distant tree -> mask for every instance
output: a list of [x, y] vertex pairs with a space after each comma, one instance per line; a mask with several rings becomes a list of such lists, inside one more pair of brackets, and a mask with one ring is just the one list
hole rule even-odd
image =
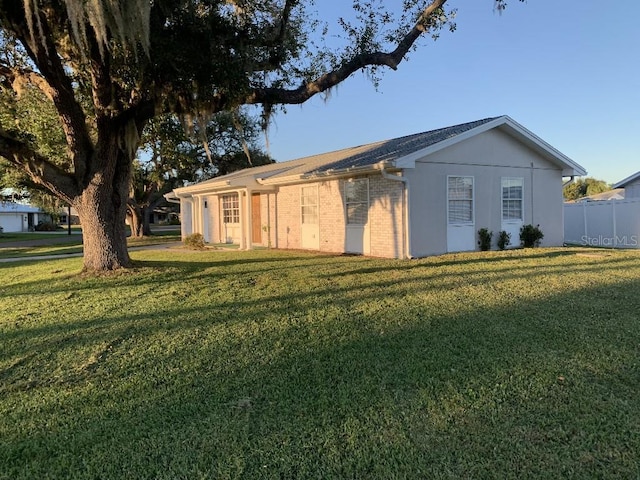
[[194, 182], [229, 173], [238, 169], [269, 163], [274, 161], [261, 150], [258, 139], [260, 131], [259, 120], [239, 112], [221, 112], [211, 117], [203, 128], [195, 124], [188, 132], [175, 115], [166, 115], [150, 120], [143, 133], [142, 146], [134, 163], [130, 194], [127, 207], [127, 214], [132, 236], [138, 237], [151, 234], [150, 219], [155, 208], [168, 205], [163, 195], [176, 188]]
[[604, 181], [590, 177], [585, 178], [581, 178], [567, 185], [563, 189], [564, 200], [577, 200], [577, 199], [611, 190], [611, 185]]
[[[0, 123], [0, 156], [63, 201], [75, 207], [83, 228], [84, 270], [109, 270], [131, 265], [126, 242], [125, 219], [135, 157], [144, 128], [151, 119], [163, 113], [204, 116], [223, 111], [234, 111], [239, 105], [261, 104], [267, 119], [275, 106], [302, 103], [317, 94], [337, 86], [358, 70], [365, 70], [375, 81], [381, 68], [396, 69], [424, 33], [436, 38], [443, 27], [453, 29], [452, 12], [445, 10], [446, 0], [403, 0], [395, 13], [380, 0], [353, 0], [351, 14], [337, 19], [343, 33], [343, 46], [329, 47], [321, 34], [316, 42], [311, 33], [322, 33], [323, 24], [313, 16], [311, 0], [108, 0], [0, 0], [0, 46], [3, 52], [12, 52], [0, 59], [0, 85], [4, 95], [20, 98], [26, 87], [38, 89], [55, 110], [65, 138], [65, 158], [60, 164], [44, 153], [34, 136], [27, 136], [10, 121]], [[494, 0], [496, 10], [504, 10], [505, 0]]]

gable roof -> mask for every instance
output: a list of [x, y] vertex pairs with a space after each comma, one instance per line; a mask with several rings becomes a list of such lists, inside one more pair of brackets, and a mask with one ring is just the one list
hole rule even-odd
[[507, 116], [488, 118], [392, 139], [343, 149], [284, 162], [249, 168], [182, 188], [175, 189], [173, 194], [194, 193], [216, 190], [230, 190], [234, 188], [257, 187], [296, 182], [319, 176], [335, 176], [379, 169], [383, 166], [398, 169], [415, 167], [415, 161], [429, 154], [494, 128], [498, 128], [525, 144], [562, 169], [563, 176], [586, 175], [586, 170]]
[[613, 185], [613, 188], [623, 188], [639, 179], [640, 179], [640, 171], [639, 171], [620, 181]]

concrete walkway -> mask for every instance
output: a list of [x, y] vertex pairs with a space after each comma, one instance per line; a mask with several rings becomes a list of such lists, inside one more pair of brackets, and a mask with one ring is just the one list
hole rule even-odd
[[[82, 257], [84, 253], [71, 253], [69, 254], [49, 255], [31, 256], [4, 258], [0, 258], [0, 263], [4, 263], [26, 261], [37, 261], [59, 259], [65, 258]], [[159, 244], [135, 247], [130, 247], [128, 251], [151, 250], [163, 250], [173, 248], [178, 248], [182, 246], [182, 242], [171, 242]]]

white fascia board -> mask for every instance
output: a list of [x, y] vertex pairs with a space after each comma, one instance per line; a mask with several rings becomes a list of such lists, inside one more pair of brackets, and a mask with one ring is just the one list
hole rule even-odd
[[631, 183], [640, 178], [640, 171], [639, 171], [620, 181], [613, 185], [612, 188], [624, 188], [626, 185]]
[[219, 182], [202, 184], [204, 183], [197, 183], [193, 185], [178, 188], [173, 190], [173, 193], [178, 197], [189, 197], [195, 194], [200, 193], [214, 192], [221, 189], [226, 188], [231, 184], [228, 180]]
[[399, 159], [395, 162], [395, 166], [399, 168], [415, 168], [416, 161], [429, 155], [492, 129], [502, 127], [509, 134], [515, 137], [535, 150], [542, 153], [552, 161], [562, 167], [562, 172], [563, 176], [580, 176], [586, 174], [586, 170], [578, 164], [524, 127], [507, 116], [501, 116], [490, 122], [488, 122], [465, 132], [405, 156]]

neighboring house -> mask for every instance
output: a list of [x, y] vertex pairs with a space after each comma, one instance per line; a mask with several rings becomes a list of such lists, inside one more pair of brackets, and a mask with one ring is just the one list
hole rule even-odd
[[0, 227], [4, 233], [15, 232], [24, 232], [33, 230], [40, 220], [46, 216], [39, 208], [12, 202], [0, 202]]
[[510, 231], [513, 245], [519, 245], [519, 229], [524, 224], [539, 225], [544, 234], [544, 245], [563, 245], [563, 178], [587, 174], [583, 168], [509, 117], [501, 116], [285, 162], [251, 168], [175, 190], [166, 197], [181, 204], [182, 236], [201, 232], [209, 243], [235, 243], [247, 250], [257, 245], [293, 249], [307, 249], [338, 253], [352, 253], [395, 258], [408, 258], [477, 249], [477, 230], [484, 227], [496, 233], [501, 230]]
[[620, 181], [613, 185], [613, 188], [620, 188], [624, 189], [624, 198], [631, 199], [636, 198], [640, 198], [640, 171]]

